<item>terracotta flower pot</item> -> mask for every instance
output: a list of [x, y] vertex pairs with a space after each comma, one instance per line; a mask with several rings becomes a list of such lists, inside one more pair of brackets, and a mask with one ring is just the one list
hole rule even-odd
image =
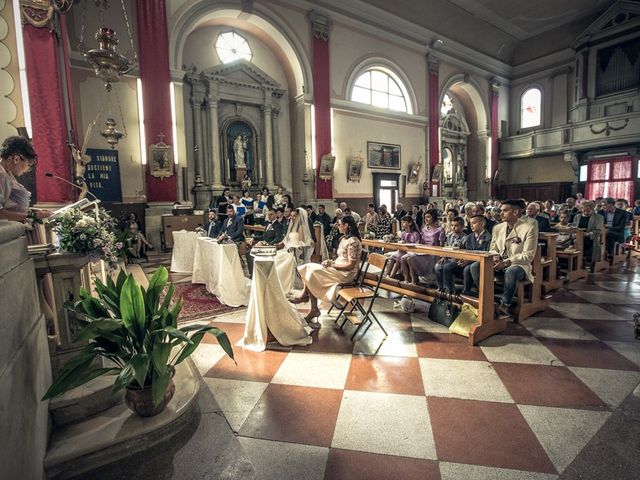
[[125, 400], [128, 408], [140, 416], [147, 417], [154, 416], [162, 412], [173, 397], [175, 392], [175, 385], [173, 379], [175, 370], [172, 370], [170, 379], [163, 397], [157, 406], [153, 403], [152, 389], [151, 385], [141, 388], [136, 385], [131, 385], [126, 387]]

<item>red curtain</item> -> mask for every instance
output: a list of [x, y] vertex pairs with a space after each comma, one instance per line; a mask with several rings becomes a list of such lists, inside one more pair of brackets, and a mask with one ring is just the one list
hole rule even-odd
[[590, 199], [594, 199], [598, 197], [611, 197], [616, 199], [620, 198], [625, 199], [631, 203], [634, 199], [633, 158], [628, 156], [602, 160], [593, 161], [588, 164], [588, 174], [586, 192], [586, 197]]
[[38, 163], [35, 171], [38, 202], [66, 203], [72, 200], [72, 187], [64, 183], [45, 176], [46, 171], [71, 180], [71, 157], [67, 142], [67, 126], [64, 106], [56, 35], [47, 28], [37, 28], [27, 24], [23, 29], [28, 89], [33, 131], [32, 134], [34, 147], [38, 155]]
[[[165, 143], [173, 146], [170, 95], [170, 82], [168, 48], [168, 37], [165, 0], [137, 0], [138, 56], [140, 60], [140, 76], [142, 83], [145, 125], [145, 135], [147, 147], [160, 141], [159, 135], [163, 134]], [[175, 202], [177, 197], [176, 175], [163, 179], [152, 177], [149, 173], [147, 168], [146, 180], [147, 190], [147, 200], [151, 202], [156, 201]]]
[[316, 159], [314, 159], [316, 171], [316, 195], [318, 199], [333, 199], [333, 180], [323, 180], [319, 179], [320, 169], [320, 162], [323, 155], [331, 154], [331, 120], [330, 97], [330, 79], [329, 40], [313, 36], [313, 71], [315, 126]]

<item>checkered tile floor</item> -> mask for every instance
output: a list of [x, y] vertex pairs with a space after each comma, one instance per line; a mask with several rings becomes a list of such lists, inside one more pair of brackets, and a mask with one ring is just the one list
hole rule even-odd
[[237, 366], [225, 356], [214, 340], [201, 346], [194, 359], [207, 384], [256, 470], [256, 478], [285, 480], [292, 479], [466, 479], [557, 479], [640, 381], [640, 341], [634, 341], [632, 315], [640, 309], [640, 276], [626, 269], [615, 274], [596, 274], [594, 283], [578, 282], [554, 293], [549, 309], [472, 348], [465, 338], [449, 334], [447, 329], [426, 319], [425, 314], [411, 315], [393, 309], [393, 300], [380, 300], [376, 312], [390, 334], [386, 339], [374, 325], [363, 339], [351, 343], [351, 326], [342, 331], [334, 324], [334, 316], [323, 316], [311, 346], [288, 349], [280, 347], [257, 353], [242, 349], [244, 311], [216, 318], [212, 323], [226, 331], [235, 345]]

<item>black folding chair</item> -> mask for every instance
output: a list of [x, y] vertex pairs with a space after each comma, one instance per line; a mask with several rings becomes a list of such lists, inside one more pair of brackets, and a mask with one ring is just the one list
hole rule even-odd
[[[361, 254], [361, 258], [359, 268], [356, 275], [353, 280], [337, 285], [340, 289], [344, 288], [353, 287], [361, 285], [363, 276], [362, 274], [368, 255], [368, 251], [362, 250]], [[343, 305], [336, 299], [331, 302], [332, 304], [326, 315], [329, 315], [335, 306], [336, 309], [342, 309]]]

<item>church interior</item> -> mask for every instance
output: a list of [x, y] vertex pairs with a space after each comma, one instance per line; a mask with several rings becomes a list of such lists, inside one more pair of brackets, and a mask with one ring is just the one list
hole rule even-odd
[[463, 480], [637, 479], [640, 463], [640, 0], [346, 0], [0, 0], [0, 430], [6, 446], [0, 449], [0, 478], [11, 480], [72, 479]]

